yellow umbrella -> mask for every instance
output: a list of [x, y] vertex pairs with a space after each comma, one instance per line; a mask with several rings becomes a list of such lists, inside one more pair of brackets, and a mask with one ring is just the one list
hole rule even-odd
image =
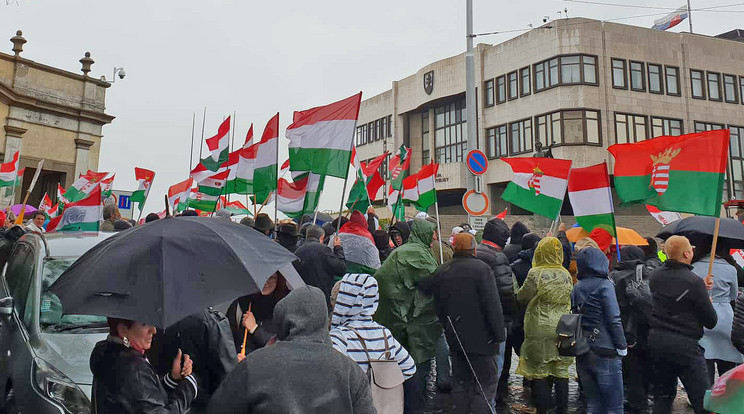
[[[628, 245], [643, 246], [648, 245], [648, 241], [634, 230], [622, 227], [617, 227], [617, 231], [619, 238], [619, 245]], [[580, 227], [575, 227], [566, 231], [567, 238], [574, 243], [585, 237], [589, 237], [589, 233]], [[613, 238], [612, 243], [614, 246], [615, 242], [615, 238]]]

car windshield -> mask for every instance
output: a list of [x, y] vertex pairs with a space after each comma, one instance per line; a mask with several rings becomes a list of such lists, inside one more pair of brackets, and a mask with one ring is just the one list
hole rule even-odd
[[44, 261], [41, 287], [39, 320], [42, 331], [47, 333], [64, 332], [72, 332], [82, 330], [103, 330], [107, 328], [107, 318], [102, 316], [82, 315], [63, 315], [61, 302], [55, 294], [49, 291], [49, 288], [60, 276], [77, 258], [51, 258]]

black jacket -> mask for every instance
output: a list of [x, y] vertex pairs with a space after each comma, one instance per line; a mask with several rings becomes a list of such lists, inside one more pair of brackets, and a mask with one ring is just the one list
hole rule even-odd
[[120, 413], [133, 414], [174, 414], [187, 412], [196, 394], [196, 382], [193, 377], [176, 382], [169, 377], [159, 376], [143, 354], [122, 344], [118, 339], [110, 337], [97, 343], [90, 357], [90, 366], [94, 377], [92, 396], [95, 413], [116, 414]]
[[674, 260], [668, 259], [661, 268], [657, 269], [650, 277], [650, 288], [653, 300], [653, 311], [650, 323], [652, 330], [663, 330], [675, 332], [689, 337], [698, 341], [703, 335], [703, 327], [711, 329], [717, 325], [717, 315], [709, 298], [708, 291], [702, 278], [691, 271], [692, 266]]
[[518, 256], [519, 252], [523, 250], [522, 243], [522, 237], [526, 234], [530, 232], [526, 225], [518, 221], [512, 227], [510, 233], [510, 240], [508, 244], [504, 247], [503, 252], [507, 257], [509, 259], [509, 263], [514, 263], [519, 257]]
[[276, 344], [254, 351], [228, 375], [210, 402], [209, 413], [249, 413], [253, 414], [274, 413], [329, 413], [370, 414], [375, 413], [369, 383], [365, 374], [356, 362], [333, 348], [328, 331], [328, 317], [323, 293], [315, 287], [305, 286], [295, 289], [285, 298], [278, 303], [275, 309], [279, 340]]
[[228, 309], [226, 314], [233, 334], [233, 339], [238, 353], [242, 347], [244, 335], [244, 328], [242, 324], [242, 315], [250, 309], [255, 316], [258, 327], [253, 334], [248, 334], [246, 348], [247, 353], [266, 346], [272, 338], [276, 335], [277, 329], [276, 325], [273, 320], [273, 316], [274, 308], [281, 298], [276, 291], [273, 295], [264, 296], [259, 293], [241, 297], [234, 301]]
[[477, 246], [476, 257], [486, 263], [492, 270], [497, 286], [505, 324], [510, 327], [516, 308], [516, 299], [514, 289], [514, 281], [511, 268], [510, 268], [508, 259], [504, 253], [492, 246], [490, 242], [485, 241]]
[[164, 375], [170, 372], [172, 361], [176, 356], [179, 348], [193, 360], [193, 371], [199, 380], [199, 397], [192, 403], [195, 409], [206, 409], [209, 398], [227, 375], [237, 364], [237, 354], [234, 344], [229, 322], [224, 314], [212, 309], [208, 309], [187, 317], [166, 329], [163, 333], [159, 332], [153, 339], [153, 344], [148, 353], [150, 361], [160, 375]]
[[735, 304], [735, 310], [732, 328], [731, 338], [734, 345], [740, 353], [744, 353], [744, 293], [740, 293], [737, 298]]
[[532, 268], [532, 262], [534, 255], [534, 249], [530, 249], [526, 250], [519, 251], [518, 259], [510, 265], [517, 283], [520, 288], [526, 279], [530, 269]]
[[433, 296], [436, 312], [440, 322], [444, 329], [451, 351], [462, 353], [460, 345], [452, 330], [448, 317], [450, 317], [466, 353], [493, 356], [498, 353], [498, 343], [506, 340], [505, 327], [498, 292], [489, 266], [471, 255], [456, 253], [451, 261], [444, 263], [434, 274], [419, 281], [417, 286], [424, 292]]
[[609, 275], [609, 279], [615, 284], [615, 292], [618, 304], [620, 309], [622, 322], [626, 338], [629, 344], [644, 347], [647, 341], [649, 329], [648, 322], [640, 319], [631, 307], [626, 292], [627, 286], [636, 276], [636, 269], [639, 265], [643, 266], [642, 279], [647, 281], [651, 272], [647, 267], [642, 260], [627, 260], [616, 263]]
[[295, 254], [300, 260], [299, 273], [306, 285], [318, 287], [326, 295], [327, 303], [330, 310], [330, 296], [332, 288], [334, 284], [334, 279], [340, 279], [346, 272], [346, 265], [344, 253], [342, 246], [333, 247], [333, 250], [327, 246], [320, 243], [318, 239], [312, 238], [308, 238], [305, 243], [296, 250]]
[[644, 261], [644, 277], [646, 277], [662, 266], [663, 264], [657, 255], [656, 257], [646, 257]]

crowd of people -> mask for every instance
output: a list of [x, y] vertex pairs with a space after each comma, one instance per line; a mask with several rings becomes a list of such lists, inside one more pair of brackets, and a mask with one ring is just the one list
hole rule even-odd
[[[708, 274], [710, 244], [693, 247], [685, 237], [671, 236], [660, 249], [652, 237], [644, 247], [613, 245], [611, 234], [600, 228], [573, 244], [567, 239], [564, 226], [544, 237], [518, 222], [511, 227], [498, 217], [487, 222], [481, 233], [464, 224], [453, 228], [450, 238], [439, 235], [436, 219], [424, 214], [381, 230], [373, 211], [338, 218], [321, 226], [306, 221], [274, 223], [266, 213], [239, 222], [271, 238], [298, 257], [293, 265], [307, 286], [291, 290], [280, 273], [272, 275], [260, 292], [238, 298], [222, 313], [210, 307], [163, 330], [135, 321], [109, 318], [109, 337], [95, 346], [90, 362], [94, 378], [93, 402], [98, 412], [145, 413], [211, 412], [216, 413], [320, 412], [339, 413], [421, 413], [433, 408], [428, 384], [436, 377], [437, 391], [451, 394], [452, 413], [510, 412], [510, 375], [520, 375], [534, 413], [567, 413], [569, 381], [579, 382], [581, 409], [589, 413], [670, 413], [680, 379], [695, 413], [703, 413], [703, 397], [716, 377], [744, 362], [744, 297], [738, 294], [744, 273], [722, 247], [714, 254], [712, 278]], [[556, 345], [558, 322], [567, 314], [581, 314], [580, 329], [588, 340], [588, 351], [567, 357]], [[107, 214], [106, 230], [126, 231], [112, 208]], [[229, 212], [218, 212], [212, 220], [230, 219]], [[512, 354], [519, 355], [518, 365], [512, 370]], [[568, 371], [575, 364], [576, 378]]]

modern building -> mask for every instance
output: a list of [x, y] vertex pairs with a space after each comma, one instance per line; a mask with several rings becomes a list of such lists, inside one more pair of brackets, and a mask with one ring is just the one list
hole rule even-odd
[[[608, 161], [611, 175], [614, 161], [605, 148], [616, 143], [636, 142], [662, 135], [675, 135], [712, 129], [731, 128], [731, 153], [726, 198], [744, 198], [744, 49], [739, 29], [717, 37], [694, 34], [665, 32], [639, 27], [580, 18], [555, 20], [498, 45], [479, 44], [475, 50], [478, 147], [488, 155], [490, 166], [484, 177], [484, 190], [491, 199], [491, 214], [501, 212], [508, 204], [499, 198], [512, 176], [510, 168], [498, 158], [551, 153], [555, 158], [572, 159], [576, 168]], [[391, 89], [362, 102], [356, 140], [357, 150], [361, 159], [371, 158], [388, 150], [394, 153], [402, 143], [412, 148], [412, 172], [432, 159], [441, 164], [437, 180], [441, 214], [465, 217], [460, 205], [466, 186], [467, 169], [463, 161], [467, 148], [465, 97], [465, 53], [426, 65], [415, 74], [393, 82]], [[616, 207], [619, 223], [636, 218], [654, 223], [642, 206], [620, 207]], [[514, 206], [509, 208], [511, 214], [530, 214]], [[562, 213], [571, 217], [570, 202], [566, 201]]]
[[[94, 61], [88, 52], [80, 61], [82, 74], [78, 74], [39, 63], [21, 56], [26, 40], [20, 30], [11, 38], [13, 55], [0, 53], [0, 122], [4, 128], [4, 133], [0, 135], [0, 155], [6, 163], [20, 150], [20, 168], [26, 168], [22, 185], [15, 193], [14, 202], [20, 202], [27, 191], [39, 161], [43, 159], [44, 163], [40, 178], [29, 199], [30, 204], [37, 205], [45, 191], [55, 202], [58, 182], [65, 187], [71, 185], [80, 173], [98, 169], [100, 148], [103, 126], [110, 123], [114, 117], [105, 113], [106, 90], [111, 83], [88, 76]], [[5, 207], [11, 200], [3, 196], [0, 202]]]

